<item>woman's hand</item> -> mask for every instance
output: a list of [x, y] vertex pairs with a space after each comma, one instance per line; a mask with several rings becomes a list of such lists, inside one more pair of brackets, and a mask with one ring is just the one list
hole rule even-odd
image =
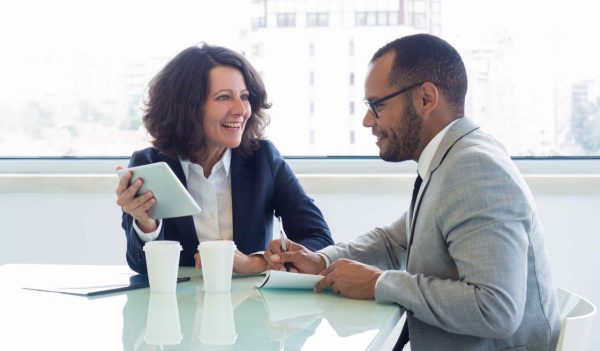
[[[266, 271], [268, 266], [266, 261], [262, 255], [253, 255], [249, 256], [244, 254], [240, 251], [236, 250], [234, 254], [233, 272], [243, 274], [253, 274], [260, 273]], [[195, 267], [197, 270], [201, 269], [201, 258], [199, 252], [194, 255], [195, 263]]]
[[253, 274], [260, 273], [266, 271], [268, 267], [267, 262], [263, 256], [258, 254], [254, 255], [246, 255], [240, 251], [236, 249], [234, 256], [233, 272], [243, 274]]
[[[147, 192], [136, 197], [137, 192], [143, 184], [143, 179], [138, 179], [129, 186], [129, 182], [132, 176], [132, 172], [128, 171], [119, 181], [116, 191], [117, 197], [116, 203], [121, 207], [124, 212], [132, 216], [137, 222], [138, 227], [146, 233], [155, 231], [158, 226], [157, 221], [149, 216], [148, 211], [156, 202], [152, 192]], [[116, 169], [118, 170], [123, 169], [119, 165]]]

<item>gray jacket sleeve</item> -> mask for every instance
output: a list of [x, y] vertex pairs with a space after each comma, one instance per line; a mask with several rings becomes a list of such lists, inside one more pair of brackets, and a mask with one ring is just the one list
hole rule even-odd
[[387, 225], [373, 229], [373, 230], [347, 243], [340, 243], [334, 246], [327, 247], [319, 251], [324, 254], [329, 258], [331, 263], [340, 258], [347, 258], [384, 269], [405, 270], [407, 240], [406, 239], [406, 225], [407, 211], [402, 216], [395, 221]]

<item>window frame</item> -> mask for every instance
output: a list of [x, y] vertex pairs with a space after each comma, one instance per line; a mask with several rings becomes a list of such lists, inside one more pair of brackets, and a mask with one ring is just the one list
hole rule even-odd
[[[113, 174], [116, 166], [127, 167], [129, 156], [116, 157], [8, 157], [0, 158], [0, 175], [14, 174]], [[416, 163], [412, 161], [402, 162], [387, 162], [382, 160], [377, 156], [324, 156], [320, 157], [284, 156], [285, 159], [296, 173], [303, 174], [413, 174], [416, 170]], [[600, 175], [600, 156], [519, 156], [512, 158], [523, 174], [546, 175]]]

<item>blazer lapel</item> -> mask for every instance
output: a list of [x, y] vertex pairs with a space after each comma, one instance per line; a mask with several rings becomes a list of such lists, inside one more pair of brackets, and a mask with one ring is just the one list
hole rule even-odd
[[421, 200], [424, 195], [431, 180], [434, 176], [435, 171], [439, 168], [445, 157], [455, 144], [466, 135], [479, 128], [479, 127], [470, 120], [465, 117], [462, 117], [448, 130], [435, 153], [430, 165], [429, 177], [426, 177], [423, 182], [420, 189], [415, 202], [414, 212], [412, 215], [410, 223], [410, 235], [408, 239], [411, 244], [412, 242], [412, 238], [414, 234], [414, 229], [420, 206]]
[[479, 128], [479, 127], [470, 120], [465, 117], [462, 117], [449, 129], [438, 147], [429, 167], [430, 177], [441, 164], [448, 153], [454, 145], [457, 142], [466, 135]]
[[243, 231], [248, 229], [248, 224], [253, 208], [252, 202], [254, 177], [251, 168], [251, 161], [248, 157], [243, 157], [237, 149], [232, 149], [231, 156], [230, 172], [231, 180], [232, 203], [233, 237], [239, 249], [243, 249], [245, 236]]

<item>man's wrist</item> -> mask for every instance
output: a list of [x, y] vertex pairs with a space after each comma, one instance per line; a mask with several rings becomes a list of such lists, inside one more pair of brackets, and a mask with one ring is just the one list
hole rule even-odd
[[320, 257], [319, 263], [320, 271], [321, 271], [327, 268], [330, 264], [329, 258], [324, 254], [320, 252], [316, 252], [316, 254], [319, 258]]

